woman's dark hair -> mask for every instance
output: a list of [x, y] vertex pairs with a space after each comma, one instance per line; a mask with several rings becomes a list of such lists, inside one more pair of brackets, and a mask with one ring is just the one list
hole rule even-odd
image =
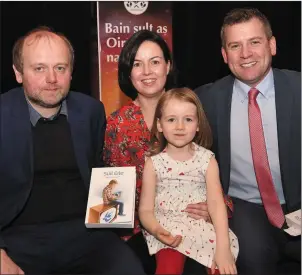
[[122, 92], [133, 100], [137, 97], [138, 92], [133, 85], [130, 77], [133, 66], [134, 61], [138, 50], [142, 43], [146, 41], [150, 41], [156, 43], [161, 49], [166, 63], [170, 62], [170, 69], [165, 86], [165, 90], [168, 90], [176, 86], [176, 79], [174, 65], [172, 59], [172, 55], [169, 48], [167, 44], [162, 37], [158, 34], [154, 32], [147, 30], [142, 30], [135, 33], [126, 41], [119, 57], [118, 66], [118, 78], [119, 86]]

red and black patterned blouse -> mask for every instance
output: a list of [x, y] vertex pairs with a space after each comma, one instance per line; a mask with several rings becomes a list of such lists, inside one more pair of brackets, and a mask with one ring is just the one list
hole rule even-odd
[[[142, 177], [145, 160], [145, 152], [149, 149], [150, 133], [144, 120], [140, 107], [131, 102], [128, 105], [124, 106], [110, 115], [107, 119], [107, 125], [105, 137], [104, 156], [105, 166], [119, 167], [130, 166], [135, 166], [137, 179], [136, 188], [136, 200], [135, 223], [133, 233], [135, 234], [139, 232], [140, 228], [138, 216], [138, 209], [142, 183]], [[123, 238], [127, 240], [127, 237]]]

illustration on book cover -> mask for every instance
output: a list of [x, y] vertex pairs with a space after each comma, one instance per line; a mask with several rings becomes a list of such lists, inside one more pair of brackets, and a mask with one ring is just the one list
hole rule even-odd
[[135, 167], [111, 167], [109, 168], [93, 168], [92, 171], [90, 186], [85, 223], [88, 228], [98, 227], [114, 227], [133, 228], [134, 216], [136, 174]]

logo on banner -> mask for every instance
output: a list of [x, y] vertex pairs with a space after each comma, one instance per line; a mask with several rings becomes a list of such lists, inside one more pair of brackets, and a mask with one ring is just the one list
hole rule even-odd
[[134, 15], [139, 15], [143, 13], [147, 10], [148, 6], [148, 1], [124, 1], [124, 5], [128, 12]]

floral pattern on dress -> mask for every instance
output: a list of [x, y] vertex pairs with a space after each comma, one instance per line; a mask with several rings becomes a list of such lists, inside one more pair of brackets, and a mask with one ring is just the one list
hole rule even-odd
[[[156, 194], [154, 207], [155, 211], [155, 216], [160, 225], [174, 235], [183, 235], [182, 243], [174, 249], [208, 267], [211, 267], [215, 252], [216, 246], [216, 236], [214, 226], [202, 219], [196, 220], [190, 217], [183, 211], [189, 203], [196, 203], [206, 201], [206, 187], [205, 176], [208, 165], [211, 158], [214, 154], [209, 150], [194, 144], [195, 150], [194, 156], [188, 161], [177, 161], [173, 159], [164, 151], [161, 153], [151, 157], [157, 177]], [[168, 247], [146, 231], [144, 233], [148, 246], [150, 255], [156, 254], [160, 250]], [[230, 248], [235, 258], [237, 258], [239, 249], [238, 240], [233, 232], [229, 229]]]
[[[107, 119], [107, 123], [105, 135], [104, 152], [103, 150], [105, 166], [114, 167], [136, 166], [136, 174], [137, 180], [136, 184], [135, 209], [135, 218], [133, 234], [140, 232], [141, 228], [138, 216], [138, 210], [141, 190], [142, 182], [142, 177], [146, 154], [149, 149], [149, 145], [151, 133], [146, 124], [143, 115], [139, 106], [135, 105], [132, 100], [129, 104], [122, 107], [118, 110], [112, 113]], [[232, 212], [233, 206], [230, 197], [225, 196], [225, 200], [226, 204]], [[132, 236], [124, 236], [123, 239], [127, 240]], [[230, 218], [230, 211], [228, 213]]]

